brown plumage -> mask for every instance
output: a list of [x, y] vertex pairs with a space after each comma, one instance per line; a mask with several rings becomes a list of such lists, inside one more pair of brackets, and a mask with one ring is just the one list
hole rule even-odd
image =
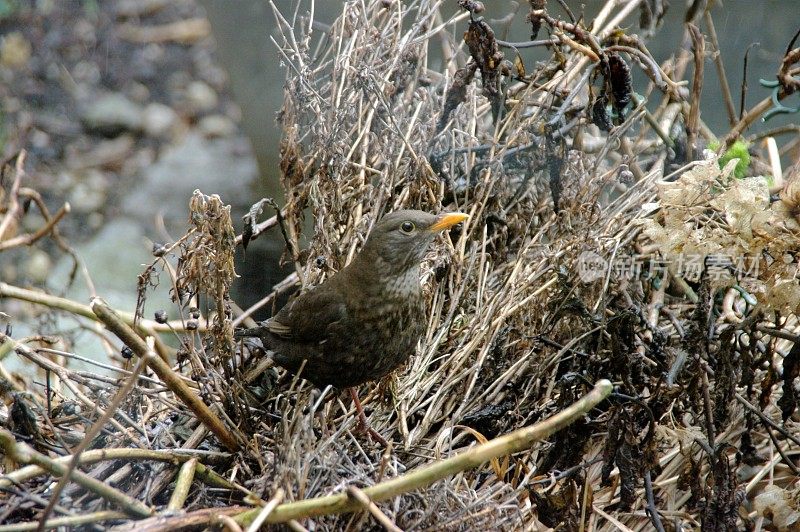
[[420, 263], [436, 234], [466, 219], [467, 215], [459, 213], [431, 214], [415, 210], [402, 210], [388, 214], [376, 223], [362, 250], [350, 264], [320, 285], [299, 296], [284, 307], [273, 317], [254, 328], [239, 332], [237, 336], [257, 336], [279, 365], [296, 374], [303, 365], [301, 376], [319, 387], [330, 385], [340, 388], [351, 387], [383, 377], [402, 364], [414, 353], [427, 321], [420, 283]]

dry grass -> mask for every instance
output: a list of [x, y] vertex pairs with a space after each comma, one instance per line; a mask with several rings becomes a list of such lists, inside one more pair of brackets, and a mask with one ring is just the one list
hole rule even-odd
[[[190, 385], [223, 421], [243, 449], [228, 455], [158, 381], [145, 381], [120, 410], [140, 412], [138, 420], [115, 420], [105, 445], [211, 449], [197, 459], [218, 464], [217, 471], [235, 486], [211, 482], [192, 489], [185, 507], [190, 510], [282, 496], [288, 502], [375, 484], [494, 437], [538, 421], [566, 407], [602, 378], [613, 380], [617, 392], [577, 422], [541, 444], [378, 505], [386, 518], [405, 530], [518, 529], [649, 530], [659, 526], [723, 530], [766, 522], [754, 499], [768, 484], [797, 491], [797, 422], [786, 398], [793, 381], [780, 387], [786, 360], [797, 361], [796, 292], [786, 288], [780, 301], [768, 290], [779, 282], [798, 282], [788, 269], [766, 268], [755, 274], [768, 295], [756, 307], [736, 280], [686, 279], [670, 265], [656, 279], [605, 269], [591, 283], [579, 276], [587, 251], [614, 265], [635, 256], [642, 260], [675, 257], [684, 248], [652, 236], [670, 220], [704, 229], [741, 253], [797, 253], [785, 244], [798, 235], [792, 207], [765, 206], [772, 227], [749, 245], [717, 194], [737, 187], [713, 158], [704, 163], [682, 161], [665, 143], [685, 143], [686, 123], [698, 125], [693, 135], [708, 134], [679, 83], [691, 53], [680, 54], [671, 65], [657, 66], [637, 37], [613, 33], [638, 2], [606, 4], [588, 32], [555, 17], [556, 7], [530, 15], [562, 42], [558, 56], [523, 71], [476, 19], [464, 44], [453, 39], [471, 22], [467, 11], [450, 17], [441, 1], [371, 2], [345, 2], [342, 16], [320, 36], [307, 12], [275, 10], [282, 36], [276, 43], [288, 72], [283, 122], [282, 172], [286, 193], [284, 228], [292, 245], [287, 253], [303, 286], [315, 285], [352, 259], [372, 225], [383, 213], [403, 207], [467, 212], [471, 218], [430, 254], [422, 278], [430, 303], [429, 328], [416, 358], [386, 381], [363, 387], [371, 425], [394, 445], [383, 451], [352, 432], [356, 417], [343, 397], [267, 370], [255, 383], [245, 384], [249, 352], [230, 358], [222, 346], [230, 331], [220, 287], [202, 288], [209, 261], [224, 269], [230, 241], [209, 237], [227, 229], [199, 222], [175, 250], [196, 261], [176, 276], [176, 292], [210, 296], [215, 343], [200, 330], [186, 333], [178, 356]], [[611, 47], [632, 49], [622, 64], [651, 79], [648, 108], [634, 100], [606, 134], [591, 124], [596, 98], [621, 108], [628, 93], [624, 72], [604, 72], [591, 61], [609, 57]], [[121, 486], [131, 497], [163, 505], [172, 470], [134, 470]], [[665, 182], [677, 182], [698, 164], [709, 174], [705, 198], [687, 207], [664, 195]], [[66, 369], [57, 372], [65, 387], [90, 387], [84, 404], [106, 404], [117, 384]], [[376, 526], [367, 512], [313, 518], [317, 530]], [[218, 219], [222, 211], [214, 199], [195, 200], [196, 220]], [[314, 215], [306, 250], [301, 238], [305, 213]], [[83, 497], [84, 511], [100, 509], [101, 498]], [[45, 491], [31, 481], [20, 491]], [[35, 511], [13, 520], [36, 518]]]

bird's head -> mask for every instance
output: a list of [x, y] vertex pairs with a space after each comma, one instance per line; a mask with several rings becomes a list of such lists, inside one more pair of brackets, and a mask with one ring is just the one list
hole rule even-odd
[[386, 273], [400, 273], [419, 265], [426, 253], [428, 247], [437, 234], [467, 219], [468, 215], [456, 212], [436, 215], [416, 210], [401, 210], [387, 214], [376, 223], [365, 244], [362, 254], [364, 259], [383, 262], [378, 267]]

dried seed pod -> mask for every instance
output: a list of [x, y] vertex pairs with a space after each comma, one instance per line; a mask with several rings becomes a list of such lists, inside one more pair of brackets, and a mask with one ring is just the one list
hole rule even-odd
[[477, 68], [477, 64], [471, 61], [464, 67], [456, 71], [453, 81], [446, 94], [441, 116], [437, 124], [437, 135], [444, 128], [452, 112], [465, 100], [466, 96], [467, 87], [472, 81]]
[[482, 2], [473, 0], [459, 0], [458, 3], [461, 8], [466, 10], [474, 14], [478, 14], [484, 12], [485, 8]]
[[165, 310], [161, 309], [160, 310], [156, 310], [154, 314], [154, 318], [157, 323], [163, 324], [167, 322], [168, 320], [167, 312]]
[[41, 438], [42, 436], [39, 430], [37, 420], [33, 410], [23, 395], [19, 393], [12, 394], [13, 400], [8, 413], [8, 422], [11, 429], [27, 439], [33, 439], [34, 441]]
[[527, 21], [531, 23], [531, 40], [536, 40], [541, 26], [541, 16], [534, 12], [545, 9], [546, 4], [546, 0], [528, 0], [531, 7], [530, 12], [527, 17]]
[[518, 52], [514, 59], [514, 68], [516, 69], [518, 78], [522, 79], [526, 78], [526, 69], [522, 58]]
[[72, 401], [66, 401], [54, 407], [51, 413], [51, 418], [60, 418], [64, 417], [73, 416], [80, 414], [82, 410], [80, 405]]
[[168, 245], [161, 243], [153, 243], [152, 248], [152, 254], [157, 257], [161, 257], [165, 255], [168, 249]]
[[607, 99], [605, 95], [601, 95], [595, 99], [591, 109], [592, 121], [601, 131], [609, 132], [612, 129], [613, 125], [607, 110]]
[[504, 56], [500, 50], [495, 38], [494, 32], [490, 25], [483, 20], [476, 20], [470, 22], [469, 26], [463, 37], [473, 60], [477, 63], [483, 77], [491, 76], [493, 70], [497, 69]]
[[504, 103], [501, 87], [502, 83], [502, 71], [501, 66], [503, 62], [504, 56], [496, 41], [494, 31], [483, 19], [471, 21], [464, 37], [472, 59], [476, 62], [480, 71], [483, 90], [483, 94], [491, 102], [493, 118], [496, 122]]
[[624, 117], [624, 109], [631, 102], [632, 86], [630, 68], [620, 56], [614, 53], [609, 55], [608, 60], [608, 80], [610, 85], [612, 101], [612, 105], [622, 120]]
[[636, 180], [634, 175], [627, 164], [620, 164], [617, 178], [620, 183], [627, 186], [634, 184]]
[[551, 132], [546, 132], [546, 158], [549, 175], [550, 190], [553, 203], [553, 207], [556, 214], [560, 209], [560, 200], [562, 189], [562, 174], [565, 161], [564, 157], [565, 149], [563, 138], [559, 139], [554, 139]]

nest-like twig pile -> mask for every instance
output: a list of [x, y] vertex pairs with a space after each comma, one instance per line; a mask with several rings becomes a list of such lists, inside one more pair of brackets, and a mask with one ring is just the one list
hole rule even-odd
[[[74, 446], [92, 436], [91, 447], [130, 448], [121, 474], [103, 460], [89, 472], [128, 495], [126, 514], [143, 516], [178, 492], [171, 466], [141, 467], [136, 460], [185, 462], [177, 485], [196, 472], [203, 479], [184, 496], [187, 515], [151, 517], [146, 526], [206, 525], [218, 515], [237, 516], [248, 503], [264, 499], [271, 521], [313, 517], [314, 526], [332, 529], [366, 524], [366, 513], [336, 515], [332, 498], [290, 506], [280, 502], [320, 497], [344, 489], [386, 527], [445, 529], [553, 527], [602, 530], [692, 527], [725, 531], [760, 522], [787, 528], [799, 514], [796, 382], [800, 364], [796, 315], [800, 302], [797, 274], [797, 181], [787, 183], [778, 199], [769, 194], [782, 186], [757, 175], [768, 159], [757, 152], [736, 178], [733, 165], [700, 148], [714, 141], [698, 116], [704, 41], [696, 26], [686, 26], [696, 54], [684, 52], [667, 65], [658, 66], [639, 37], [617, 29], [633, 8], [654, 16], [658, 2], [607, 3], [589, 27], [532, 0], [528, 21], [549, 39], [522, 44], [499, 41], [481, 3], [461, 1], [462, 12], [449, 17], [439, 2], [347, 2], [335, 24], [321, 30], [308, 13], [275, 11], [282, 38], [277, 44], [288, 71], [281, 152], [286, 205], [278, 218], [287, 240], [287, 258], [297, 269], [265, 302], [296, 282], [312, 286], [350, 261], [379, 215], [401, 207], [467, 212], [471, 219], [427, 260], [422, 278], [431, 307], [428, 330], [417, 356], [388, 380], [364, 388], [371, 426], [394, 444], [384, 451], [351, 433], [356, 417], [342, 398], [318, 393], [273, 369], [253, 371], [259, 361], [234, 350], [226, 296], [235, 239], [219, 199], [195, 196], [191, 231], [177, 244], [163, 248], [140, 282], [144, 290], [172, 252], [180, 256], [173, 291], [185, 311], [177, 367], [170, 369], [170, 348], [135, 340], [98, 301], [84, 315], [96, 315], [155, 372], [125, 396], [114, 395], [120, 383], [56, 366], [37, 348], [15, 343], [17, 352], [60, 377], [55, 387], [58, 407], [83, 402], [82, 414], [57, 414], [39, 388], [9, 393], [9, 418], [17, 434], [39, 446], [37, 455], [74, 453]], [[616, 384], [614, 394], [550, 439], [474, 469], [423, 480], [373, 508], [359, 497], [388, 498], [383, 481], [401, 475], [502, 434], [539, 422], [571, 404], [601, 378]], [[2, 485], [18, 508], [2, 515], [8, 522], [36, 519], [52, 487], [29, 474]], [[86, 512], [100, 511], [111, 497], [72, 484], [62, 493]], [[532, 43], [554, 48], [553, 58], [531, 67], [514, 51]], [[779, 99], [792, 94], [796, 59], [781, 64]], [[646, 100], [631, 91], [631, 72], [650, 79]], [[746, 114], [720, 146], [722, 152], [758, 115]], [[137, 323], [146, 336], [168, 327], [159, 319]], [[678, 81], [692, 60], [696, 61], [690, 92]], [[207, 297], [209, 319], [190, 307], [197, 296]], [[159, 451], [163, 457], [133, 458], [135, 446]], [[4, 285], [2, 295], [31, 300], [34, 295]], [[6, 441], [8, 457], [38, 463], [25, 454]], [[303, 244], [304, 217], [313, 214], [314, 230]], [[96, 439], [87, 426], [107, 413]], [[245, 240], [272, 222], [248, 229]], [[451, 38], [465, 29], [463, 44]]]

